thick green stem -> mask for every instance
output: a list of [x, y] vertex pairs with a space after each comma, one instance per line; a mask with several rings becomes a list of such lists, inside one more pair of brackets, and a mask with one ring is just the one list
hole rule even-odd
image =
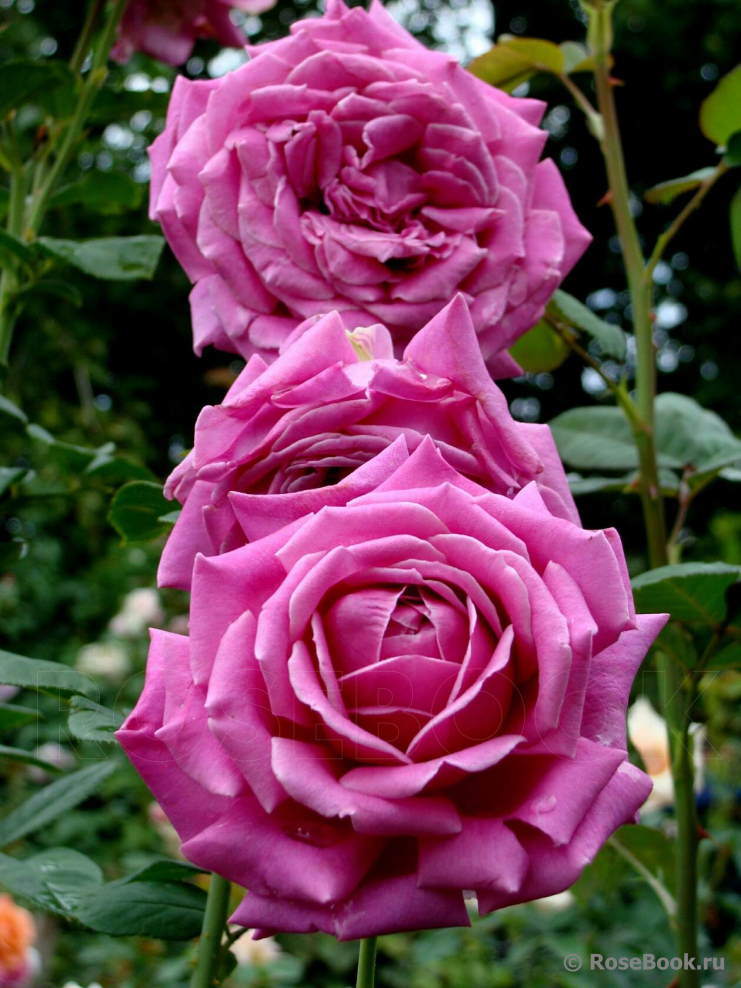
[[[698, 832], [694, 787], [693, 743], [690, 734], [689, 694], [685, 689], [684, 674], [674, 657], [664, 652], [658, 654], [659, 686], [664, 716], [669, 730], [671, 767], [674, 787], [674, 806], [677, 828], [675, 849], [676, 863], [676, 936], [678, 957], [697, 958], [697, 866]], [[681, 988], [699, 988], [699, 973], [691, 970], [682, 970], [678, 976]], [[671, 634], [677, 631], [670, 627], [666, 633]]]
[[197, 965], [191, 983], [191, 988], [213, 988], [217, 974], [221, 950], [221, 943], [226, 924], [230, 893], [230, 882], [218, 875], [212, 874], [199, 944]]
[[356, 988], [373, 988], [375, 979], [375, 971], [377, 947], [377, 937], [372, 937], [361, 940], [360, 944]]
[[[612, 11], [616, 0], [591, 0], [586, 6], [589, 13], [589, 42], [595, 62], [595, 86], [603, 127], [602, 147], [609, 183], [611, 206], [621, 244], [631, 301], [637, 350], [635, 417], [631, 423], [639, 456], [641, 493], [651, 567], [667, 565], [668, 557], [665, 514], [659, 481], [654, 433], [656, 381], [656, 366], [653, 339], [652, 294], [652, 267], [669, 241], [691, 210], [685, 209], [660, 241], [649, 264], [645, 263], [636, 227], [630, 209], [630, 196], [609, 66], [612, 43]], [[663, 712], [669, 730], [677, 828], [676, 851], [677, 954], [697, 958], [697, 827], [695, 811], [693, 768], [689, 730], [688, 693], [685, 689], [682, 670], [669, 648], [659, 654], [658, 664]], [[697, 971], [681, 970], [678, 977], [681, 988], [698, 988]], [[680, 633], [679, 629], [670, 627], [665, 633], [669, 638]]]
[[612, 3], [600, 3], [591, 8], [590, 38], [595, 62], [595, 82], [598, 106], [602, 117], [603, 135], [602, 146], [610, 189], [610, 201], [622, 249], [631, 301], [637, 352], [637, 386], [636, 405], [641, 425], [634, 429], [639, 458], [641, 481], [641, 494], [651, 567], [663, 566], [667, 561], [665, 516], [659, 481], [654, 436], [654, 401], [656, 386], [656, 374], [653, 332], [651, 280], [645, 277], [645, 266], [638, 234], [630, 209], [630, 196], [609, 65], [612, 36]]

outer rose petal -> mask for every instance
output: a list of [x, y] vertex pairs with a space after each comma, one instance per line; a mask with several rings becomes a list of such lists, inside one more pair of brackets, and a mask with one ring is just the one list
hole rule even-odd
[[322, 908], [303, 901], [289, 901], [248, 894], [229, 921], [259, 929], [263, 935], [288, 928], [300, 932], [331, 932], [341, 941], [373, 936], [393, 930], [397, 932], [470, 925], [462, 895], [458, 892], [418, 889], [414, 875], [402, 875], [366, 882], [357, 889], [349, 900]]

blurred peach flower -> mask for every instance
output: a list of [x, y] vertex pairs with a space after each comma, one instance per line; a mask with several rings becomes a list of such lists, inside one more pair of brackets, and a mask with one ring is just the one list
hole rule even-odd
[[[642, 808], [645, 812], [658, 811], [674, 805], [674, 789], [671, 771], [669, 737], [666, 721], [655, 709], [646, 697], [639, 697], [630, 708], [627, 715], [628, 736], [641, 757], [646, 772], [654, 783], [653, 788]], [[701, 725], [692, 724], [690, 730], [693, 746], [693, 755], [695, 771], [695, 789], [698, 793], [703, 788], [704, 776], [704, 733]]]
[[0, 895], [0, 988], [21, 988], [29, 983], [38, 966], [37, 957], [32, 947], [36, 934], [34, 922], [30, 913], [17, 905], [10, 895]]

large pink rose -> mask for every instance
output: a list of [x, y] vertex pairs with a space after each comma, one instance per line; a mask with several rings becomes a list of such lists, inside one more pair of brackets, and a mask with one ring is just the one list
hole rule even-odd
[[337, 313], [324, 316], [295, 341], [270, 367], [255, 354], [220, 406], [204, 408], [197, 423], [194, 449], [169, 478], [165, 491], [185, 506], [164, 551], [159, 574], [161, 585], [189, 588], [195, 554], [213, 555], [245, 544], [240, 516], [251, 513], [255, 496], [268, 499], [261, 507], [265, 535], [273, 526], [264, 507], [280, 499], [275, 518], [298, 517], [327, 505], [340, 505], [370, 490], [398, 466], [401, 450], [378, 457], [401, 434], [412, 451], [430, 434], [452, 467], [492, 491], [511, 496], [535, 478], [552, 513], [578, 522], [578, 515], [548, 426], [518, 423], [511, 418], [505, 397], [486, 372], [465, 302], [459, 295], [408, 344], [402, 361], [394, 360], [389, 332], [380, 325], [347, 334]]
[[511, 97], [466, 73], [448, 54], [424, 49], [374, 1], [369, 12], [330, 0], [325, 17], [295, 23], [291, 37], [252, 48], [252, 61], [214, 82], [176, 81], [165, 130], [152, 147], [151, 210], [195, 286], [191, 298], [196, 352], [209, 343], [245, 356], [274, 353], [300, 319], [335, 309], [341, 310], [347, 329], [382, 321], [402, 345], [460, 290], [467, 297], [485, 358], [496, 376], [517, 372], [505, 349], [538, 319], [547, 300], [591, 240], [573, 212], [559, 172], [551, 160], [538, 162], [547, 134], [537, 127], [545, 105]]
[[126, 62], [137, 50], [168, 64], [180, 65], [187, 61], [197, 38], [216, 38], [223, 46], [242, 47], [247, 40], [230, 18], [230, 9], [237, 9], [250, 13], [259, 13], [273, 7], [277, 0], [129, 0], [112, 54], [117, 61]]
[[572, 884], [611, 832], [634, 817], [652, 785], [627, 759], [624, 713], [633, 676], [666, 615], [636, 616], [620, 541], [614, 531], [588, 531], [551, 513], [533, 483], [511, 499], [490, 492], [455, 471], [428, 439], [372, 492], [307, 516], [258, 539], [267, 518], [272, 527], [285, 499], [256, 498], [241, 520], [250, 544], [217, 557], [198, 557], [193, 581], [190, 638], [154, 631], [143, 695], [117, 736], [174, 825], [188, 859], [249, 889], [231, 921], [263, 931], [327, 931], [342, 939], [468, 923], [463, 892], [475, 891], [481, 912], [561, 891]]

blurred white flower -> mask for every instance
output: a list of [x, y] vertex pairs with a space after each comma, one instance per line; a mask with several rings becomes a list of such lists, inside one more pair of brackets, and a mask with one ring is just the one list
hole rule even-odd
[[540, 911], [549, 913], [554, 912], [561, 912], [571, 907], [576, 901], [575, 896], [568, 890], [543, 898], [533, 900], [533, 906]]
[[19, 688], [14, 686], [0, 685], [0, 703], [5, 703], [13, 699], [19, 691]]
[[120, 611], [110, 620], [109, 629], [112, 634], [127, 638], [136, 638], [142, 636], [150, 626], [160, 626], [164, 619], [164, 615], [157, 590], [153, 588], [139, 588], [132, 591], [125, 597]]
[[173, 617], [168, 623], [167, 630], [175, 634], [188, 635], [189, 631], [189, 615], [185, 614], [181, 614]]
[[[646, 697], [639, 697], [628, 711], [627, 722], [629, 738], [640, 755], [647, 773], [655, 785], [642, 808], [647, 811], [656, 811], [672, 806], [674, 802], [674, 790], [671, 772], [668, 726]], [[703, 789], [704, 771], [704, 731], [700, 724], [691, 724], [690, 731], [693, 743], [693, 756], [695, 772], [695, 790], [699, 792]]]
[[251, 929], [246, 931], [240, 938], [233, 943], [230, 949], [234, 954], [240, 966], [256, 967], [268, 965], [281, 954], [281, 950], [274, 938], [268, 937], [258, 940], [251, 939], [255, 931]]
[[79, 651], [75, 665], [77, 671], [92, 678], [100, 676], [114, 682], [120, 682], [129, 674], [131, 667], [129, 657], [126, 649], [122, 644], [114, 642], [102, 642], [86, 645]]
[[[75, 982], [66, 982], [62, 988], [82, 988], [82, 986]], [[101, 988], [101, 985], [96, 982], [90, 984], [87, 988]]]
[[[76, 759], [73, 753], [56, 742], [46, 742], [37, 748], [34, 753], [36, 757], [57, 767], [62, 770], [69, 769], [75, 765]], [[46, 783], [52, 779], [52, 775], [41, 767], [35, 766], [29, 766], [27, 770], [28, 777], [38, 783]]]

